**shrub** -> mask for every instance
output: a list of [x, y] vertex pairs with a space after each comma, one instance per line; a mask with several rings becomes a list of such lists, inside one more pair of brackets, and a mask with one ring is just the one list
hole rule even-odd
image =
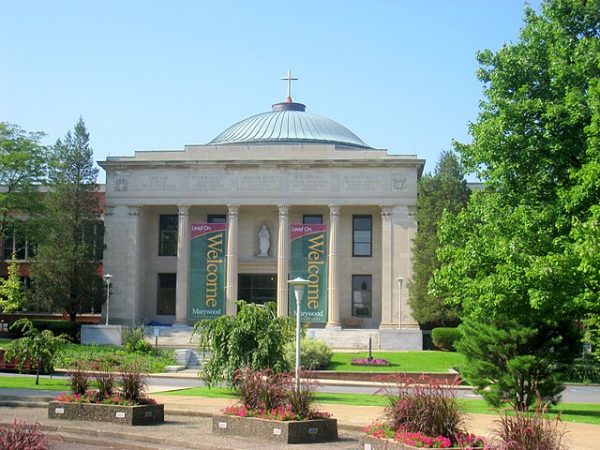
[[328, 415], [314, 410], [314, 395], [315, 383], [303, 381], [300, 385], [300, 391], [295, 390], [294, 376], [289, 372], [282, 372], [276, 373], [270, 369], [256, 370], [249, 368], [245, 368], [237, 370], [234, 380], [234, 385], [240, 398], [241, 406], [237, 407], [226, 408], [225, 413], [235, 415], [269, 418], [274, 418], [280, 420], [299, 420], [311, 418], [328, 417]]
[[[443, 386], [437, 381], [428, 377], [422, 377], [423, 384], [413, 384], [410, 378], [404, 374], [395, 376], [393, 387], [387, 387], [380, 390], [387, 396], [388, 405], [385, 410], [385, 417], [388, 425], [392, 430], [413, 433], [420, 433], [427, 436], [442, 436], [452, 439], [455, 443], [458, 438], [466, 434], [463, 429], [465, 422], [464, 415], [459, 409], [453, 389], [449, 389]], [[454, 387], [459, 383], [455, 380]]]
[[98, 389], [97, 392], [97, 398], [100, 400], [109, 398], [113, 396], [117, 379], [115, 374], [109, 371], [105, 365], [102, 370], [94, 375], [94, 378]]
[[146, 374], [142, 371], [140, 363], [137, 360], [132, 363], [128, 364], [123, 367], [119, 378], [122, 394], [125, 399], [133, 402], [134, 403], [140, 403], [144, 396], [146, 389]]
[[566, 374], [566, 382], [600, 384], [600, 363], [589, 356], [575, 359], [572, 364], [568, 368]]
[[462, 336], [461, 332], [458, 328], [444, 327], [439, 327], [433, 329], [431, 334], [434, 345], [440, 350], [445, 351], [454, 351], [455, 349], [454, 345]]
[[557, 403], [564, 388], [562, 382], [565, 377], [566, 368], [574, 358], [579, 342], [580, 333], [573, 321], [558, 322], [547, 320], [539, 320], [526, 325], [514, 320], [497, 317], [492, 323], [467, 319], [462, 323], [463, 337], [457, 344], [457, 350], [466, 356], [466, 361], [461, 370], [461, 374], [490, 405], [500, 407], [507, 399], [516, 410], [525, 411], [539, 398], [545, 403]]
[[23, 422], [19, 422], [15, 419], [12, 425], [8, 426], [0, 426], [0, 450], [45, 450], [49, 448], [46, 436], [41, 432], [39, 423], [29, 424]]
[[[309, 370], [326, 369], [329, 365], [332, 356], [332, 352], [331, 348], [321, 341], [308, 338], [302, 338], [300, 344], [300, 364], [302, 369]], [[295, 367], [295, 354], [296, 350], [295, 346], [295, 342], [288, 342], [285, 347], [285, 357], [290, 367]]]
[[568, 448], [562, 442], [566, 432], [563, 426], [559, 425], [560, 421], [559, 417], [553, 420], [549, 419], [547, 415], [545, 406], [537, 406], [534, 413], [524, 412], [504, 411], [501, 416], [496, 422], [498, 426], [494, 433], [499, 440], [498, 450], [560, 450]]
[[74, 370], [69, 372], [70, 381], [70, 385], [71, 391], [75, 394], [84, 395], [89, 390], [90, 386], [90, 377], [88, 373], [83, 370], [83, 364], [78, 364]]
[[194, 333], [200, 336], [199, 349], [203, 351], [210, 350], [210, 358], [203, 365], [199, 376], [210, 386], [225, 380], [231, 384], [238, 369], [244, 367], [249, 367], [255, 370], [270, 368], [275, 372], [281, 372], [289, 369], [289, 365], [285, 357], [285, 344], [293, 338], [294, 332], [293, 317], [277, 317], [275, 303], [269, 302], [264, 305], [247, 304], [241, 299], [238, 303], [238, 314], [234, 316], [230, 315], [225, 315], [213, 320], [205, 320], [195, 324]]
[[8, 360], [16, 358], [19, 370], [21, 370], [28, 364], [35, 368], [36, 372], [36, 380], [35, 384], [39, 384], [39, 377], [40, 373], [51, 373], [54, 368], [53, 364], [57, 354], [60, 350], [66, 340], [63, 336], [55, 336], [51, 331], [47, 330], [41, 331], [33, 327], [31, 321], [24, 319], [20, 319], [11, 326], [11, 329], [20, 329], [24, 336], [9, 343], [6, 348], [5, 358]]
[[144, 326], [133, 326], [133, 327], [126, 329], [123, 335], [123, 346], [126, 352], [148, 353], [153, 350], [152, 345], [144, 340]]

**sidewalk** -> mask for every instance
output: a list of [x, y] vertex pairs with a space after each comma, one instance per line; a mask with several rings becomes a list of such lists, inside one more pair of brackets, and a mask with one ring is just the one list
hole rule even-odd
[[[130, 441], [154, 442], [157, 446], [151, 448], [184, 448], [217, 448], [228, 449], [275, 448], [267, 444], [240, 439], [230, 439], [218, 438], [211, 435], [209, 417], [217, 413], [226, 406], [236, 402], [232, 399], [210, 398], [167, 395], [156, 392], [161, 387], [155, 386], [151, 396], [159, 402], [165, 404], [165, 412], [169, 419], [166, 425], [143, 427], [125, 427], [112, 424], [91, 424], [83, 422], [65, 422], [47, 419], [45, 403], [51, 396], [45, 393], [36, 395], [35, 391], [23, 392], [15, 392], [14, 398], [21, 400], [20, 407], [0, 407], [0, 422], [11, 422], [13, 413], [24, 419], [34, 420], [58, 432], [68, 432], [74, 428], [86, 429], [88, 434], [92, 428], [99, 437], [110, 432], [114, 438]], [[382, 415], [384, 408], [373, 406], [358, 406], [326, 404], [320, 407], [338, 419], [341, 441], [335, 444], [303, 445], [297, 448], [310, 449], [358, 449], [359, 430]], [[580, 450], [594, 450], [599, 448], [600, 426], [576, 423], [568, 423], [564, 425], [568, 431], [566, 441], [568, 448]], [[495, 426], [496, 415], [472, 414], [469, 417], [469, 431], [489, 437]], [[0, 395], [0, 405], [10, 404], [5, 389]], [[183, 447], [183, 442], [189, 442], [190, 447]], [[32, 407], [24, 407], [28, 402]]]

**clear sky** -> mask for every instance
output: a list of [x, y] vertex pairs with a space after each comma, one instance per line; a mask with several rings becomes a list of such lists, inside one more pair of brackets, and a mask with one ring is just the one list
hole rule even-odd
[[[426, 171], [432, 171], [441, 151], [451, 148], [451, 140], [468, 141], [468, 123], [476, 119], [483, 86], [476, 78], [476, 51], [488, 48], [494, 50], [516, 39], [523, 22], [524, 0], [374, 0], [218, 1], [84, 0], [62, 1], [0, 0], [0, 121], [14, 123], [29, 131], [45, 131], [47, 144], [66, 134], [81, 115], [88, 126], [96, 159], [133, 154], [134, 150], [182, 149], [187, 144], [206, 144], [230, 125], [249, 116], [270, 110], [271, 105], [286, 98], [286, 82], [280, 80], [290, 68], [300, 80], [293, 84], [293, 99], [307, 105], [307, 110], [330, 118], [349, 128], [371, 147], [388, 149], [392, 154], [414, 154], [427, 160]], [[539, 0], [529, 2], [538, 11]]]

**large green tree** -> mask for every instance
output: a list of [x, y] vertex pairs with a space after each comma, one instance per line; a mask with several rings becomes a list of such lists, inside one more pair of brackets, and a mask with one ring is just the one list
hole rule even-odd
[[40, 245], [37, 256], [33, 262], [31, 275], [35, 282], [35, 298], [41, 305], [53, 310], [66, 310], [73, 322], [78, 313], [89, 310], [102, 301], [102, 281], [98, 271], [98, 256], [95, 252], [99, 212], [96, 180], [98, 169], [94, 166], [92, 149], [89, 144], [89, 134], [81, 117], [76, 124], [73, 133], [69, 131], [63, 140], [59, 139], [51, 150], [48, 175], [50, 188], [44, 199], [47, 211], [44, 238]]
[[444, 303], [444, 297], [430, 293], [428, 289], [428, 284], [434, 271], [440, 266], [436, 253], [439, 243], [437, 235], [439, 222], [444, 212], [455, 214], [464, 208], [468, 200], [470, 191], [464, 178], [463, 170], [456, 154], [450, 150], [442, 153], [433, 173], [424, 175], [419, 181], [417, 187], [417, 232], [414, 240], [413, 255], [413, 276], [408, 285], [410, 295], [409, 302], [413, 316], [423, 327], [447, 326], [456, 325], [458, 321], [458, 305]]
[[[520, 327], [535, 331], [537, 336], [544, 336], [553, 329], [569, 329], [567, 322], [598, 314], [599, 301], [597, 253], [591, 254], [589, 245], [597, 245], [600, 196], [599, 100], [600, 88], [600, 0], [548, 0], [543, 3], [539, 14], [526, 7], [524, 27], [517, 42], [506, 45], [497, 52], [483, 51], [478, 56], [480, 64], [479, 77], [484, 84], [484, 98], [477, 121], [470, 126], [473, 143], [455, 146], [467, 168], [476, 173], [486, 182], [486, 191], [472, 195], [467, 208], [456, 216], [445, 215], [440, 225], [440, 269], [434, 276], [433, 292], [461, 305], [464, 311], [464, 316], [492, 326], [517, 320]], [[570, 343], [571, 348], [560, 345], [562, 362], [567, 363], [577, 353]], [[530, 355], [540, 360], [544, 355], [534, 349], [521, 347], [522, 356]], [[523, 366], [519, 375], [534, 384], [536, 375]], [[574, 341], [554, 334], [552, 338], [564, 343]], [[493, 385], [499, 381], [488, 378], [485, 383]]]
[[15, 125], [0, 122], [0, 236], [4, 235], [7, 230], [21, 224], [19, 217], [24, 215], [29, 216], [40, 211], [39, 197], [37, 191], [45, 176], [46, 148], [39, 143], [44, 134], [40, 132], [32, 133], [26, 132]]

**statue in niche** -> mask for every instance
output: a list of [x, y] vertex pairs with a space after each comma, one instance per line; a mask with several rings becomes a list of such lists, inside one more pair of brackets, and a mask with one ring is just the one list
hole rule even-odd
[[260, 253], [256, 256], [261, 257], [267, 257], [269, 256], [268, 252], [270, 247], [270, 234], [265, 224], [263, 224], [258, 234], [259, 243], [259, 247]]

